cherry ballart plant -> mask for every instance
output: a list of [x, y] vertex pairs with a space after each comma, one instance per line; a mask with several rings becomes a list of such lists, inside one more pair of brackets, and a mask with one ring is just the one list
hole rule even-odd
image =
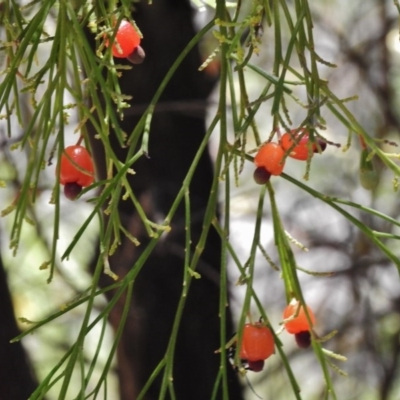
[[65, 195], [68, 199], [73, 200], [79, 195], [83, 188], [91, 185], [94, 181], [94, 165], [91, 157], [88, 151], [83, 146], [77, 145], [72, 146], [68, 146], [64, 151], [61, 157], [59, 173], [60, 173], [60, 182], [64, 187], [64, 191]]
[[308, 348], [311, 343], [311, 332], [313, 327], [315, 323], [315, 317], [313, 312], [307, 305], [307, 315], [304, 308], [297, 300], [293, 299], [285, 308], [283, 312], [284, 326], [287, 332], [295, 335], [296, 342], [300, 348]]
[[241, 346], [240, 349], [240, 358], [242, 363], [247, 363], [248, 369], [257, 372], [261, 371], [264, 366], [264, 361], [270, 357], [275, 351], [274, 337], [269, 328], [261, 322], [259, 322], [252, 324], [247, 324], [244, 326]]
[[300, 160], [307, 160], [314, 153], [322, 153], [325, 149], [327, 144], [325, 141], [318, 139], [314, 142], [311, 142], [308, 132], [303, 129], [299, 131], [293, 130], [284, 134], [279, 141], [280, 145], [285, 151], [289, 152], [288, 155], [289, 157]]
[[[379, 8], [378, 16], [388, 15], [377, 38], [359, 43], [378, 43], [380, 60], [363, 62], [363, 51], [353, 51], [354, 37], [341, 28], [338, 52], [332, 52], [325, 42], [341, 7], [310, 0], [234, 2], [230, 1], [158, 0], [153, 2], [44, 0], [27, 2], [0, 1], [0, 189], [2, 196], [2, 259], [11, 273], [26, 264], [37, 273], [31, 285], [42, 285], [53, 294], [15, 295], [16, 308], [29, 303], [26, 314], [38, 309], [38, 315], [19, 315], [21, 334], [6, 339], [15, 343], [26, 337], [33, 338], [35, 359], [45, 353], [37, 349], [40, 330], [57, 325], [67, 339], [50, 332], [57, 359], [36, 367], [38, 383], [29, 400], [110, 399], [178, 399], [243, 400], [239, 379], [249, 378], [262, 398], [342, 400], [350, 392], [366, 394], [371, 383], [360, 379], [355, 361], [337, 366], [330, 360], [344, 362], [356, 345], [348, 326], [373, 316], [360, 332], [365, 341], [376, 335], [374, 359], [383, 358], [373, 378], [386, 377], [373, 389], [387, 397], [400, 385], [394, 365], [399, 358], [397, 297], [390, 298], [384, 282], [398, 283], [392, 272], [400, 272], [398, 191], [400, 171], [396, 144], [389, 135], [398, 136], [397, 93], [380, 75], [390, 80], [395, 67], [367, 75], [367, 68], [388, 65], [386, 34], [394, 20], [389, 8], [400, 9], [397, 1]], [[369, 89], [354, 94], [334, 89], [347, 67], [332, 62], [346, 55], [356, 59]], [[343, 310], [341, 293], [350, 289], [358, 311]], [[378, 303], [366, 308], [362, 298], [366, 286]], [[373, 96], [374, 113], [364, 110], [363, 93]], [[347, 288], [334, 280], [359, 274]], [[79, 256], [87, 251], [93, 260], [81, 262]], [[85, 235], [96, 229], [96, 240], [90, 241]], [[118, 374], [120, 391], [110, 381]], [[360, 29], [366, 35], [378, 29]], [[39, 304], [43, 297], [51, 310]], [[354, 379], [341, 379], [346, 372]], [[29, 281], [22, 273], [18, 281]], [[374, 122], [365, 122], [372, 113]]]
[[[111, 47], [113, 56], [117, 58], [125, 58], [134, 64], [140, 64], [144, 61], [145, 55], [143, 48], [140, 45], [141, 37], [137, 30], [131, 22], [124, 20], [122, 20], [118, 26], [115, 36], [114, 42]], [[107, 39], [105, 43], [106, 47], [110, 47], [109, 46], [110, 41]]]

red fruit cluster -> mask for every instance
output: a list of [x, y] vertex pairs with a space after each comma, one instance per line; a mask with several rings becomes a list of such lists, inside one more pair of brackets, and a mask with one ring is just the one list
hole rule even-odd
[[286, 307], [283, 312], [284, 325], [287, 332], [294, 335], [297, 343], [299, 347], [304, 348], [308, 348], [311, 343], [311, 330], [315, 323], [315, 317], [312, 310], [307, 306], [306, 307], [309, 318], [308, 320], [305, 310], [303, 306], [294, 298]]
[[[139, 34], [133, 25], [129, 22], [125, 20], [122, 20], [119, 25], [115, 37], [114, 42], [112, 45], [112, 53], [114, 57], [119, 58], [126, 58], [133, 63], [136, 64], [143, 62], [145, 54], [141, 46], [140, 47], [141, 38]], [[105, 43], [106, 47], [110, 46], [108, 38]]]
[[78, 196], [84, 186], [85, 187], [90, 186], [94, 181], [94, 166], [92, 158], [87, 150], [83, 146], [77, 145], [73, 145], [65, 148], [60, 161], [60, 182], [64, 187], [65, 196], [71, 200], [73, 200]]
[[[275, 353], [275, 343], [274, 336], [270, 328], [260, 320], [260, 322], [245, 324], [243, 330], [242, 341], [240, 345], [240, 349], [237, 350], [235, 344], [229, 348], [229, 358], [234, 365], [234, 355], [236, 351], [240, 351], [239, 356], [243, 367], [254, 372], [259, 372], [263, 370], [265, 360]], [[316, 320], [312, 310], [306, 305], [306, 312], [304, 308], [295, 298], [284, 308], [283, 315], [284, 325], [287, 332], [294, 335], [297, 343], [300, 348], [308, 348], [311, 344], [311, 332]]]
[[244, 326], [241, 346], [240, 351], [240, 358], [242, 362], [248, 365], [247, 369], [257, 372], [261, 371], [263, 369], [265, 360], [275, 353], [275, 346], [273, 334], [269, 328], [262, 322], [257, 322], [253, 324], [247, 324]]
[[280, 175], [284, 168], [286, 153], [289, 157], [301, 160], [307, 160], [309, 156], [309, 146], [311, 145], [311, 149], [312, 153], [321, 152], [326, 148], [326, 143], [320, 139], [310, 145], [309, 134], [303, 129], [300, 130], [293, 130], [284, 134], [280, 140], [279, 143], [269, 142], [263, 145], [259, 150], [254, 159], [254, 162], [257, 168], [254, 173], [254, 179], [256, 183], [261, 184], [267, 183], [271, 175]]

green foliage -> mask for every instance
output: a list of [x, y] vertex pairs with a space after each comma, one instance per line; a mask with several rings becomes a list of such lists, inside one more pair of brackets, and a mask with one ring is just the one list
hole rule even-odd
[[[298, 276], [299, 267], [292, 248], [293, 243], [303, 246], [287, 233], [274, 190], [275, 179], [283, 180], [329, 206], [365, 235], [400, 272], [400, 261], [387, 239], [399, 240], [399, 235], [373, 230], [351, 211], [355, 210], [382, 220], [394, 227], [400, 226], [396, 219], [379, 211], [348, 200], [327, 195], [285, 173], [260, 187], [253, 236], [248, 258], [244, 264], [229, 240], [230, 226], [232, 182], [239, 186], [243, 167], [249, 164], [260, 145], [275, 138], [281, 132], [304, 127], [310, 134], [311, 140], [324, 139], [324, 133], [329, 127], [326, 121], [335, 117], [349, 133], [349, 137], [360, 139], [365, 146], [360, 173], [374, 173], [371, 155], [392, 171], [397, 186], [400, 168], [393, 160], [397, 155], [387, 153], [357, 120], [348, 106], [355, 98], [341, 98], [331, 91], [329, 84], [322, 76], [321, 68], [336, 68], [333, 62], [322, 59], [315, 46], [311, 5], [307, 0], [295, 0], [292, 5], [284, 0], [254, 1], [248, 9], [241, 3], [216, 2], [214, 16], [192, 39], [169, 71], [136, 127], [130, 132], [124, 132], [119, 123], [129, 100], [119, 85], [118, 78], [125, 70], [104, 45], [104, 36], [114, 37], [113, 21], [130, 18], [133, 7], [130, 1], [93, 2], [42, 0], [21, 6], [15, 1], [2, 2], [3, 39], [0, 45], [0, 57], [4, 62], [0, 87], [0, 109], [14, 153], [21, 152], [28, 158], [22, 174], [13, 173], [11, 163], [7, 163], [11, 176], [0, 176], [1, 187], [15, 183], [15, 199], [3, 209], [2, 216], [12, 216], [13, 223], [10, 229], [10, 246], [14, 253], [18, 252], [24, 226], [29, 222], [36, 228], [35, 205], [40, 194], [40, 180], [44, 170], [53, 163], [57, 165], [65, 145], [65, 130], [72, 125], [71, 113], [76, 111], [79, 121], [73, 129], [89, 148], [86, 123], [91, 123], [104, 147], [107, 179], [83, 191], [93, 208], [60, 257], [58, 245], [62, 209], [60, 187], [57, 177], [52, 192], [53, 228], [49, 259], [40, 267], [49, 271], [48, 280], [50, 284], [59, 264], [70, 257], [92, 221], [99, 220], [101, 252], [90, 285], [84, 293], [58, 312], [30, 325], [14, 342], [84, 304], [85, 312], [76, 340], [32, 395], [31, 399], [41, 399], [58, 384], [57, 399], [71, 399], [70, 385], [77, 370], [80, 377], [78, 398], [94, 398], [102, 392], [107, 397], [107, 379], [128, 312], [135, 280], [163, 234], [169, 232], [171, 220], [181, 203], [185, 207], [186, 251], [183, 272], [183, 287], [166, 353], [138, 398], [144, 398], [146, 391], [157, 376], [163, 376], [160, 398], [174, 397], [172, 374], [178, 329], [192, 280], [202, 278], [196, 270], [210, 228], [218, 231], [222, 244], [220, 306], [221, 327], [220, 374], [216, 379], [215, 397], [219, 386], [223, 387], [224, 399], [228, 399], [227, 368], [227, 335], [224, 316], [228, 301], [227, 270], [228, 260], [232, 259], [240, 274], [239, 284], [246, 288], [239, 320], [237, 342], [241, 342], [243, 328], [254, 306], [265, 321], [276, 329], [253, 286], [258, 249], [282, 277], [282, 290], [288, 302], [294, 297], [304, 304], [304, 296]], [[129, 185], [127, 176], [134, 172], [136, 162], [148, 152], [153, 112], [164, 89], [189, 51], [211, 32], [217, 48], [199, 69], [206, 69], [213, 60], [220, 62], [220, 79], [217, 109], [190, 169], [174, 202], [162, 223], [150, 220]], [[214, 178], [200, 238], [191, 254], [189, 185], [212, 134], [219, 138], [214, 167]], [[146, 229], [150, 241], [126, 277], [118, 277], [109, 268], [108, 258], [120, 244], [122, 235], [126, 235], [136, 247], [141, 244], [121, 224], [117, 207], [121, 197], [135, 209]], [[110, 310], [123, 295], [126, 299], [122, 317], [100, 377], [92, 392], [88, 393], [88, 385], [98, 359]], [[331, 371], [343, 373], [329, 358], [343, 361], [342, 357], [323, 348], [324, 343], [315, 336], [311, 343], [325, 382], [324, 399], [337, 399]], [[273, 261], [261, 244], [261, 227], [266, 211], [271, 215], [275, 244], [280, 262]], [[296, 399], [301, 399], [301, 383], [297, 380], [279, 336], [279, 330], [275, 329], [277, 351]], [[85, 361], [84, 344], [88, 333], [99, 324], [101, 329], [94, 358], [89, 362]], [[110, 144], [109, 134], [112, 127], [121, 146], [128, 149], [126, 160], [119, 160]], [[262, 54], [266, 47], [272, 49], [271, 71], [256, 64], [254, 55]], [[97, 297], [113, 289], [117, 289], [111, 301], [93, 317]], [[249, 79], [255, 76], [260, 83], [259, 96], [253, 99], [248, 90]], [[102, 290], [98, 289], [98, 282], [103, 272], [115, 279], [115, 283]], [[218, 222], [218, 190], [224, 192], [224, 222]], [[267, 112], [270, 120], [268, 131], [260, 128], [256, 117]], [[89, 27], [96, 40], [97, 51], [93, 52], [85, 32]], [[43, 45], [49, 56], [44, 64], [37, 59]], [[304, 163], [306, 180], [313, 167], [313, 158]], [[294, 127], [294, 113], [302, 114], [301, 123]], [[30, 105], [29, 119], [23, 105], [28, 101]], [[21, 136], [14, 134], [17, 123], [23, 132]], [[98, 87], [103, 88], [104, 102], [99, 98]], [[373, 191], [377, 184], [362, 184]], [[234, 363], [241, 368], [238, 352]]]

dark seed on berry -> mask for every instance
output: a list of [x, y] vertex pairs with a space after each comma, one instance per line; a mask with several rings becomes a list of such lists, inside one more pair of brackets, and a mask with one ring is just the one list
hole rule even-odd
[[298, 347], [303, 348], [305, 349], [310, 347], [311, 343], [311, 335], [309, 331], [303, 331], [296, 334], [295, 335], [295, 339], [298, 346]]
[[145, 53], [142, 47], [141, 46], [137, 46], [134, 50], [127, 58], [132, 64], [140, 64], [144, 61], [145, 57]]
[[261, 185], [266, 184], [269, 180], [271, 176], [271, 175], [266, 169], [262, 167], [258, 167], [254, 172], [253, 177], [256, 183]]
[[77, 196], [81, 193], [82, 189], [82, 186], [78, 185], [77, 183], [73, 182], [74, 183], [69, 183], [65, 184], [64, 189], [64, 193], [66, 197], [70, 200], [75, 200]]
[[254, 372], [259, 372], [263, 370], [264, 366], [264, 360], [260, 360], [256, 361], [248, 361], [248, 369]]
[[322, 152], [326, 149], [327, 145], [327, 143], [325, 141], [321, 139], [317, 139], [317, 144], [318, 145], [314, 146], [314, 153], [317, 153]]

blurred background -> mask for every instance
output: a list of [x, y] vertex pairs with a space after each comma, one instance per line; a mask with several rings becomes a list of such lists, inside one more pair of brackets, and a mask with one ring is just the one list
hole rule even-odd
[[[347, 361], [331, 360], [347, 374], [332, 373], [338, 400], [400, 400], [400, 282], [398, 270], [360, 231], [334, 210], [281, 177], [273, 177], [272, 181], [284, 226], [288, 233], [306, 247], [308, 252], [293, 244], [293, 249], [299, 266], [316, 274], [299, 273], [305, 299], [317, 316], [316, 333], [322, 337], [337, 329], [337, 334], [323, 345], [328, 349], [346, 357]], [[370, 135], [380, 141], [383, 149], [389, 153], [399, 153], [400, 137], [399, 84], [400, 51], [398, 13], [392, 0], [320, 0], [311, 3], [315, 24], [314, 29], [315, 45], [320, 57], [338, 67], [319, 66], [321, 78], [327, 80], [331, 89], [340, 99], [357, 95], [359, 99], [346, 104]], [[12, 213], [0, 219], [2, 260], [7, 274], [16, 316], [36, 321], [61, 308], [90, 285], [90, 274], [87, 267], [93, 253], [99, 226], [92, 224], [70, 258], [59, 265], [51, 285], [47, 284], [48, 270], [39, 268], [48, 260], [52, 233], [52, 208], [49, 203], [54, 182], [54, 165], [45, 169], [42, 175], [40, 194], [31, 215], [38, 225], [23, 230], [21, 245], [15, 256], [9, 249], [9, 233], [13, 219]], [[329, 140], [342, 146], [328, 146], [324, 154], [313, 157], [308, 185], [324, 194], [345, 199], [377, 210], [399, 220], [400, 204], [393, 184], [394, 174], [378, 162], [379, 184], [372, 192], [365, 189], [359, 183], [359, 144], [355, 137], [348, 148], [348, 130], [326, 110], [327, 131], [320, 132]], [[84, 309], [78, 308], [22, 340], [40, 382], [75, 340]], [[252, 179], [254, 166], [247, 161], [231, 198], [231, 230], [229, 239], [243, 263], [249, 258], [260, 188]], [[283, 331], [280, 336], [300, 386], [303, 399], [319, 400], [324, 398], [324, 386], [321, 369], [312, 350], [299, 350], [290, 335]], [[254, 391], [243, 378], [247, 399], [295, 399], [291, 387], [287, 383], [279, 356], [267, 360], [264, 372], [247, 374]], [[259, 252], [256, 265], [255, 288], [274, 327], [278, 330], [286, 300], [279, 275]], [[21, 156], [10, 150], [10, 144], [5, 135], [5, 120], [0, 120], [0, 180], [12, 182], [0, 190], [0, 203], [4, 209], [13, 201], [25, 164]], [[75, 203], [64, 201], [59, 249], [60, 256], [91, 209], [85, 197]], [[273, 50], [273, 29], [264, 27], [260, 54], [250, 61], [268, 71], [272, 70]], [[280, 264], [275, 247], [268, 201], [265, 202], [261, 244], [275, 263]], [[237, 285], [239, 273], [232, 261], [229, 267], [232, 300], [231, 306], [236, 322], [240, 312], [245, 288]], [[347, 207], [348, 211], [374, 230], [399, 235], [398, 228], [355, 208]], [[263, 104], [255, 117], [263, 139], [267, 139], [272, 129], [269, 108]], [[305, 163], [288, 158], [285, 173], [302, 181], [306, 171]], [[246, 76], [251, 101], [258, 98], [261, 86], [256, 74], [247, 69]], [[196, 24], [201, 27], [213, 12], [206, 4], [194, 4]], [[303, 121], [306, 111], [294, 101], [287, 104], [295, 126]], [[218, 97], [218, 84], [209, 100], [207, 113], [210, 119], [214, 116]], [[71, 113], [70, 132], [66, 132], [66, 142], [75, 143], [76, 116]], [[100, 356], [107, 356], [113, 336], [108, 327]], [[117, 378], [111, 374], [109, 380], [109, 398], [117, 399]], [[397, 240], [388, 239], [387, 243], [395, 254], [400, 254]], [[204, 59], [215, 44], [211, 37], [204, 47]], [[218, 139], [214, 136], [209, 149], [214, 155]], [[86, 348], [88, 361], [93, 357], [95, 349]], [[19, 329], [24, 330], [30, 323], [19, 321]], [[96, 383], [100, 372], [95, 371], [92, 378]], [[249, 142], [248, 150], [256, 148], [255, 143]], [[46, 47], [40, 46], [45, 60]], [[13, 130], [18, 131], [20, 125], [14, 124]], [[91, 334], [99, 335], [100, 327]], [[29, 118], [29, 106], [24, 117]], [[299, 88], [298, 98], [304, 96]], [[100, 298], [98, 308], [104, 305]]]

